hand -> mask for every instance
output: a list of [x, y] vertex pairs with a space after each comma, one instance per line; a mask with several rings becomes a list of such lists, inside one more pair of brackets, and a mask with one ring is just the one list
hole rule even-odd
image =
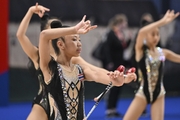
[[135, 73], [136, 69], [134, 67], [132, 68], [131, 68], [127, 71], [125, 79], [125, 83], [129, 83], [133, 80], [136, 81], [137, 77]]
[[98, 25], [91, 26], [90, 22], [91, 24], [90, 20], [85, 21], [86, 16], [85, 14], [83, 18], [75, 27], [75, 28], [77, 32], [77, 34], [85, 34], [91, 30], [95, 29], [97, 26]]
[[129, 83], [133, 81], [133, 80], [136, 81], [137, 77], [135, 73], [128, 73], [125, 78], [124, 84], [125, 83]]
[[108, 74], [113, 84], [113, 86], [122, 86], [124, 83], [124, 71], [120, 72], [119, 70], [115, 70], [114, 72], [109, 72]]
[[50, 11], [51, 10], [47, 8], [40, 5], [39, 6], [37, 2], [36, 5], [31, 7], [30, 10], [34, 13], [39, 15], [39, 17], [42, 17], [46, 11]]
[[179, 12], [178, 11], [175, 15], [174, 10], [168, 10], [164, 16], [161, 20], [166, 24], [170, 23], [172, 21], [179, 16]]

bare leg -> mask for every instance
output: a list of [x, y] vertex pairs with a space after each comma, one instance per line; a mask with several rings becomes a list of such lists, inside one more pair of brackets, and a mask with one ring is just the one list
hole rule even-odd
[[41, 106], [34, 104], [30, 113], [27, 119], [28, 120], [48, 120], [47, 115], [43, 108]]
[[158, 98], [157, 99], [151, 106], [151, 116], [152, 120], [164, 120], [164, 106], [165, 100], [164, 99], [164, 95]]
[[138, 119], [141, 115], [147, 104], [146, 99], [138, 96], [135, 96], [135, 97], [129, 107], [123, 119], [124, 120], [138, 120]]

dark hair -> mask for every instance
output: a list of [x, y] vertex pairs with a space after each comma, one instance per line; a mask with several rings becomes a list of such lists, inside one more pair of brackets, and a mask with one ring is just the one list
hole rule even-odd
[[141, 23], [141, 27], [147, 26], [148, 25], [154, 22], [150, 22], [146, 20], [142, 20]]
[[[53, 28], [60, 28], [71, 27], [69, 26], [63, 26], [60, 21], [52, 21], [50, 25], [52, 29]], [[52, 40], [52, 45], [54, 50], [57, 56], [58, 55], [60, 54], [60, 51], [57, 45], [57, 43], [59, 39], [60, 38], [57, 38]], [[63, 37], [59, 37], [64, 41], [65, 42], [64, 38]]]
[[[57, 55], [61, 54], [60, 53], [58, 46], [57, 47], [57, 42], [59, 38], [54, 39], [52, 41], [52, 45], [54, 50]], [[50, 25], [52, 29], [53, 28], [58, 28], [62, 27], [62, 24], [58, 21], [52, 21]]]
[[41, 28], [40, 26], [41, 31], [45, 29], [46, 29], [48, 21], [50, 18], [49, 14], [47, 13], [45, 13], [41, 19], [40, 24], [41, 22]]
[[[151, 23], [154, 22], [153, 16], [149, 13], [144, 13], [141, 18], [140, 23], [140, 27], [142, 27]], [[150, 20], [148, 20], [144, 17], [148, 16], [152, 19]]]
[[[45, 13], [41, 19], [41, 31], [46, 30], [44, 29], [48, 29], [46, 28], [52, 23], [49, 23], [49, 20], [54, 19], [56, 19], [53, 21], [59, 21], [60, 25], [61, 24], [61, 20], [58, 19], [60, 18], [54, 17], [50, 17], [48, 13]], [[52, 28], [52, 27], [51, 26], [51, 28]]]

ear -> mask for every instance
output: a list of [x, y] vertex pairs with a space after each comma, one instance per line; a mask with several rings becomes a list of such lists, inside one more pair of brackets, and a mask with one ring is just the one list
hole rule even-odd
[[57, 46], [61, 49], [65, 49], [65, 45], [63, 41], [61, 40], [60, 39], [57, 43]]

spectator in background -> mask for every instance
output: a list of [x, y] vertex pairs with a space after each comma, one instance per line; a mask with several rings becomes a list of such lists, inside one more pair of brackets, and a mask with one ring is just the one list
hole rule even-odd
[[[115, 69], [121, 64], [125, 65], [127, 68], [127, 61], [125, 61], [123, 57], [124, 51], [130, 44], [131, 40], [131, 36], [125, 36], [125, 30], [126, 30], [128, 26], [127, 22], [128, 23], [127, 17], [123, 14], [116, 14], [109, 22], [109, 26], [110, 30], [107, 34], [106, 42], [106, 46], [104, 52], [108, 57], [105, 57], [109, 59], [104, 59], [104, 61], [102, 61], [103, 65], [104, 68], [111, 71]], [[107, 117], [119, 117], [123, 116], [117, 111], [117, 105], [120, 92], [122, 87], [113, 87], [110, 91], [107, 100], [106, 118]]]

